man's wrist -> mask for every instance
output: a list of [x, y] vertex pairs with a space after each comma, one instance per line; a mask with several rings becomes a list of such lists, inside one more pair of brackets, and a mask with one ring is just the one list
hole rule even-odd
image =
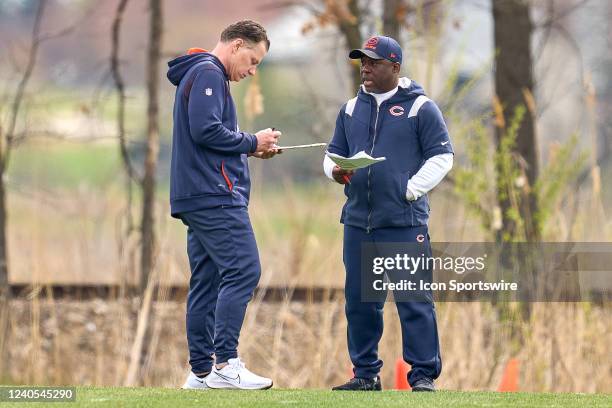
[[254, 153], [256, 152], [258, 145], [257, 135], [251, 134], [251, 149], [249, 153], [253, 154]]
[[333, 176], [333, 170], [335, 166], [335, 163], [327, 156], [324, 157], [323, 167], [325, 175], [331, 180], [335, 180]]

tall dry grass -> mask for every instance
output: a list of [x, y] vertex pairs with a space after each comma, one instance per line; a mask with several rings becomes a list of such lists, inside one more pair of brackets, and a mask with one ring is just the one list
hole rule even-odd
[[[149, 314], [138, 338], [139, 317], [142, 325], [143, 305], [139, 299], [122, 295], [86, 301], [60, 299], [40, 289], [51, 282], [119, 282], [132, 267], [131, 248], [138, 243], [134, 240], [117, 247], [117, 225], [121, 225], [122, 210], [110, 192], [106, 197], [97, 196], [94, 205], [85, 207], [74, 204], [75, 199], [58, 199], [55, 206], [43, 205], [43, 198], [13, 195], [10, 208], [15, 220], [10, 229], [12, 281], [32, 283], [30, 297], [14, 300], [11, 306], [10, 372], [0, 375], [1, 379], [18, 383], [122, 385], [127, 383], [173, 387], [180, 385], [188, 371], [184, 323], [185, 303], [170, 300], [164, 285], [154, 286], [156, 301], [151, 302]], [[337, 222], [342, 196], [338, 189], [324, 187], [303, 191], [285, 184], [277, 193], [255, 190], [251, 210], [261, 252], [263, 271], [260, 290], [248, 309], [239, 349], [242, 358], [256, 371], [271, 375], [279, 387], [305, 387], [326, 388], [349, 377], [350, 364], [346, 347], [346, 326], [343, 297], [332, 290], [323, 302], [289, 300], [293, 289], [310, 285], [341, 288], [344, 277], [341, 255], [341, 227]], [[611, 392], [609, 348], [612, 343], [612, 324], [609, 304], [571, 303], [534, 303], [528, 322], [500, 319], [494, 307], [485, 303], [440, 303], [437, 308], [444, 369], [438, 383], [441, 388], [466, 390], [497, 389], [506, 360], [516, 356], [521, 362], [520, 388], [527, 391]], [[477, 222], [442, 188], [433, 195], [431, 236], [438, 241], [480, 240]], [[189, 272], [185, 250], [184, 226], [164, 215], [159, 222], [161, 240], [154, 283], [186, 282]], [[379, 350], [385, 363], [382, 373], [385, 388], [393, 387], [395, 361], [401, 356], [401, 333], [395, 307], [388, 303], [385, 312], [385, 331]], [[287, 298], [279, 302], [264, 302], [265, 287], [287, 287]], [[580, 209], [571, 229], [578, 240], [589, 215]], [[142, 343], [143, 354], [137, 356], [136, 373], [128, 379], [136, 341]], [[88, 192], [82, 191], [76, 201], [86, 200]], [[609, 231], [610, 223], [603, 220], [604, 231]], [[588, 208], [592, 203], [576, 203], [580, 207]], [[555, 217], [565, 217], [561, 210]]]
[[[611, 339], [609, 307], [594, 307], [587, 304], [536, 304], [530, 320], [521, 325], [524, 347], [515, 354], [510, 324], [500, 322], [491, 306], [483, 303], [450, 303], [438, 305], [439, 328], [444, 369], [438, 383], [441, 388], [463, 390], [495, 390], [500, 381], [504, 365], [510, 357], [517, 357], [521, 363], [520, 389], [527, 391], [570, 392], [611, 392], [609, 374], [612, 367], [608, 356]], [[47, 299], [14, 301], [12, 308], [11, 365], [9, 377], [18, 384], [71, 384], [124, 385], [136, 333], [138, 305], [134, 302], [97, 300], [84, 302]], [[294, 302], [269, 303], [256, 300], [249, 307], [239, 349], [242, 357], [254, 370], [270, 375], [279, 387], [302, 388], [325, 388], [344, 380], [350, 375], [350, 365], [346, 349], [345, 324], [342, 299], [333, 298], [320, 303]], [[135, 382], [139, 385], [175, 387], [180, 385], [188, 371], [184, 325], [184, 304], [166, 301], [154, 303], [150, 331], [152, 335], [146, 337], [147, 352]], [[401, 356], [401, 339], [398, 319], [393, 304], [388, 304], [385, 311], [385, 331], [380, 346], [380, 354], [385, 363], [382, 371], [383, 385], [388, 388], [393, 386], [395, 361]]]

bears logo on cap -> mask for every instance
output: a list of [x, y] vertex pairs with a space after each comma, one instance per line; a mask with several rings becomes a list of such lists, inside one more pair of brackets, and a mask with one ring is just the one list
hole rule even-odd
[[380, 40], [376, 37], [372, 37], [365, 43], [364, 48], [366, 48], [375, 49], [379, 41]]

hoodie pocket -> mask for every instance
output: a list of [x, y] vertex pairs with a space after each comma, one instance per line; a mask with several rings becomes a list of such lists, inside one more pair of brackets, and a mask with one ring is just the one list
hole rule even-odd
[[408, 172], [404, 172], [400, 174], [400, 183], [401, 201], [405, 204], [409, 204], [409, 203], [406, 197], [407, 191], [407, 184], [410, 177], [410, 173]]
[[230, 192], [234, 191], [233, 190], [233, 186], [234, 186], [229, 177], [225, 169], [225, 161], [222, 161], [221, 164], [221, 174], [223, 177]]
[[404, 213], [404, 222], [408, 225], [413, 225], [413, 216], [414, 218], [412, 204], [406, 197], [407, 191], [407, 184], [410, 177], [410, 172], [403, 172], [400, 176], [400, 187], [401, 195], [400, 200], [403, 205]]

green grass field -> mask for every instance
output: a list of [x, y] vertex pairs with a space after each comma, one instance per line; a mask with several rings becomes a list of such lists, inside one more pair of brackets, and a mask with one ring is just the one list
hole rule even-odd
[[[82, 406], [119, 407], [253, 407], [281, 406], [302, 407], [451, 407], [612, 407], [612, 395], [594, 394], [576, 394], [470, 392], [443, 391], [434, 394], [391, 391], [379, 393], [347, 392], [334, 392], [323, 390], [286, 390], [278, 389], [266, 391], [189, 391], [159, 388], [101, 388], [79, 387], [76, 393], [78, 401], [67, 403], [53, 403], [52, 407], [78, 407]], [[9, 407], [42, 406], [38, 401], [30, 403], [4, 403], [0, 405]]]

